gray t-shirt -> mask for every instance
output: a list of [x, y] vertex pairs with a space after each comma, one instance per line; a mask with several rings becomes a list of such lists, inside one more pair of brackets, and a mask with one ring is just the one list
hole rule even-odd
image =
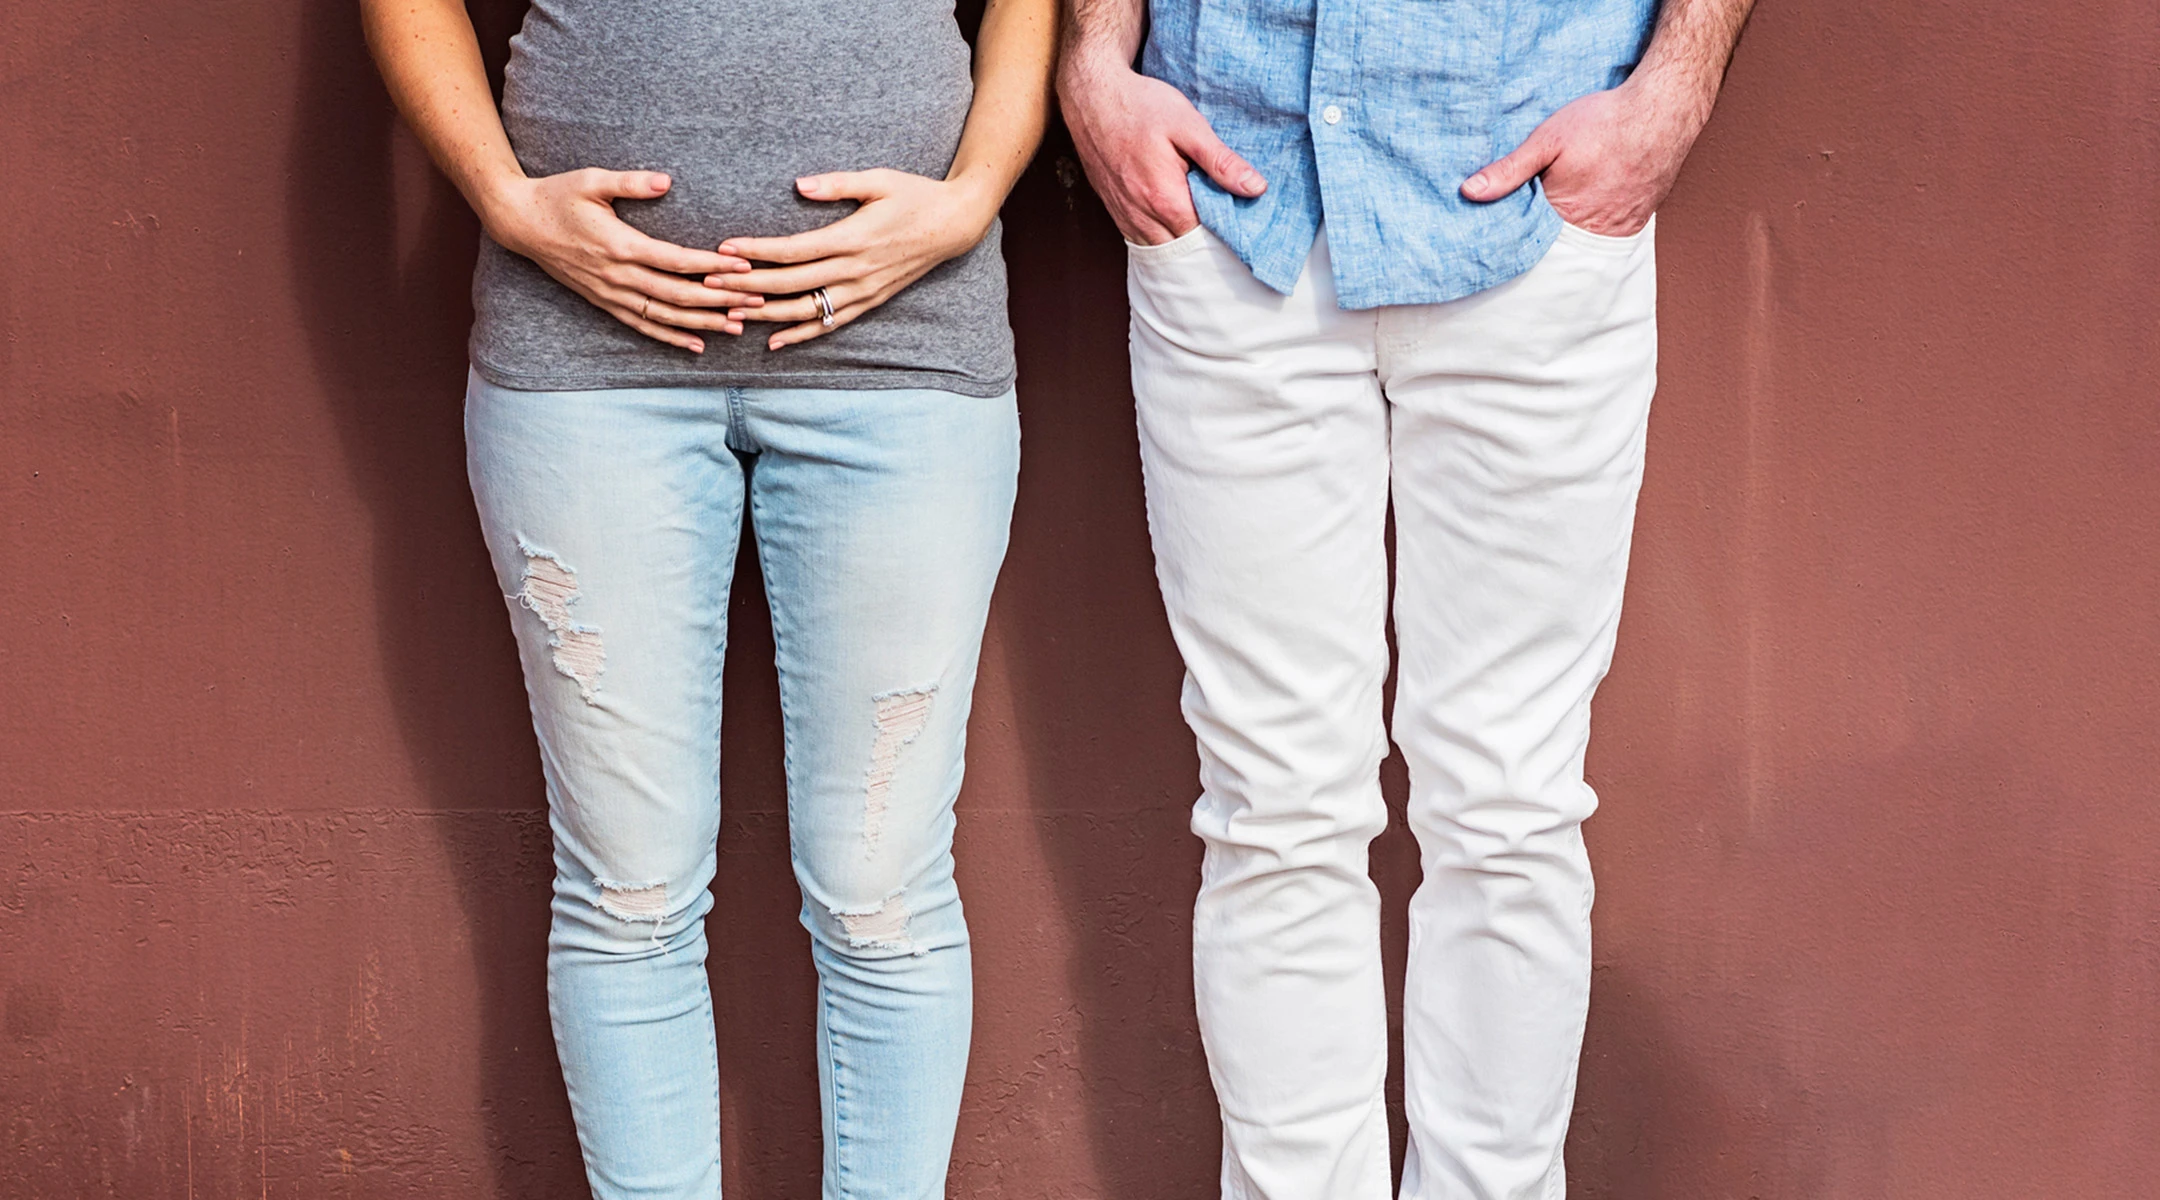
[[[664, 171], [673, 185], [659, 201], [617, 201], [621, 217], [653, 237], [709, 250], [730, 236], [781, 236], [828, 224], [855, 206], [803, 200], [793, 182], [805, 174], [886, 167], [941, 179], [950, 167], [972, 97], [969, 49], [958, 29], [949, 0], [533, 0], [508, 65], [502, 107], [506, 129], [525, 171], [534, 176], [587, 167]], [[742, 336], [706, 332], [703, 356], [643, 337], [545, 274], [535, 264], [483, 238], [474, 285], [473, 364], [489, 381], [511, 389], [556, 390], [651, 386], [775, 386], [859, 389], [929, 387], [984, 397], [1009, 389], [1015, 372], [998, 227], [982, 241], [848, 325], [774, 353], [764, 346], [775, 325], [750, 323]]]

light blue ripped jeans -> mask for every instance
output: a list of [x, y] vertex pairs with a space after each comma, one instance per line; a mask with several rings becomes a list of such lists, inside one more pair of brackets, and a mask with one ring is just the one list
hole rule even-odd
[[953, 803], [962, 779], [964, 733], [988, 601], [1004, 554], [1019, 457], [1015, 402], [926, 390], [851, 391], [680, 387], [550, 393], [508, 390], [471, 377], [466, 412], [470, 475], [494, 564], [510, 604], [548, 787], [556, 866], [548, 965], [550, 1011], [589, 1180], [598, 1200], [720, 1196], [718, 1071], [704, 927], [716, 865], [722, 664], [729, 596], [746, 502], [772, 611], [784, 722], [792, 854], [817, 971], [825, 1200], [942, 1200], [971, 1032], [970, 946], [952, 871]]

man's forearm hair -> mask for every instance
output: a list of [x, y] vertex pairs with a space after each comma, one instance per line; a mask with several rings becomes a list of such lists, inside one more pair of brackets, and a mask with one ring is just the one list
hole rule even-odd
[[1735, 46], [1754, 6], [1754, 0], [1662, 0], [1650, 43], [1636, 69], [1636, 75], [1665, 78], [1699, 98], [1705, 117], [1721, 86]]

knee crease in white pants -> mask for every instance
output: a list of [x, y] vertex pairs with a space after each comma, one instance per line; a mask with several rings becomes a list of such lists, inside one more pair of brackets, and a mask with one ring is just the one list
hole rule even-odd
[[886, 693], [875, 697], [874, 735], [865, 784], [864, 840], [867, 852], [874, 853], [881, 837], [893, 780], [902, 750], [920, 735], [929, 720], [936, 689], [934, 685]]
[[594, 704], [598, 678], [604, 669], [605, 657], [599, 628], [572, 621], [569, 609], [582, 598], [576, 580], [576, 572], [553, 553], [539, 549], [520, 538], [519, 545], [527, 560], [519, 593], [509, 598], [538, 615], [548, 630], [553, 664], [558, 672], [576, 683], [583, 701]]
[[895, 892], [875, 907], [864, 909], [833, 909], [833, 914], [840, 922], [853, 949], [873, 948], [904, 950], [919, 954], [924, 952], [913, 944], [909, 929], [909, 913], [902, 892]]

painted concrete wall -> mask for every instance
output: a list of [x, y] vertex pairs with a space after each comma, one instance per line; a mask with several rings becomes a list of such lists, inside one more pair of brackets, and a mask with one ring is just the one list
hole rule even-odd
[[[1722, 110], [1663, 217], [1664, 360], [1630, 606], [1593, 753], [1601, 889], [1597, 986], [1571, 1160], [1584, 1198], [2149, 1196], [2160, 1156], [2160, 810], [2153, 781], [2160, 652], [2160, 12], [2149, 1], [1767, 0], [1742, 48]], [[511, 645], [462, 480], [458, 398], [473, 224], [391, 119], [346, 4], [84, 2], [0, 10], [0, 1195], [32, 1197], [572, 1197], [581, 1182], [542, 1007], [547, 832]], [[1028, 456], [1013, 545], [986, 652], [960, 852], [980, 962], [980, 1014], [955, 1194], [1167, 1200], [1208, 1195], [1217, 1146], [1186, 976], [1194, 760], [1175, 710], [1179, 672], [1151, 583], [1125, 377], [1120, 250], [1103, 214], [1053, 145], [1008, 212]], [[817, 1160], [809, 964], [786, 866], [769, 636], [750, 587], [737, 604], [715, 957], [732, 1197], [812, 1195]], [[1397, 958], [1415, 854], [1399, 826], [1375, 848]]]

